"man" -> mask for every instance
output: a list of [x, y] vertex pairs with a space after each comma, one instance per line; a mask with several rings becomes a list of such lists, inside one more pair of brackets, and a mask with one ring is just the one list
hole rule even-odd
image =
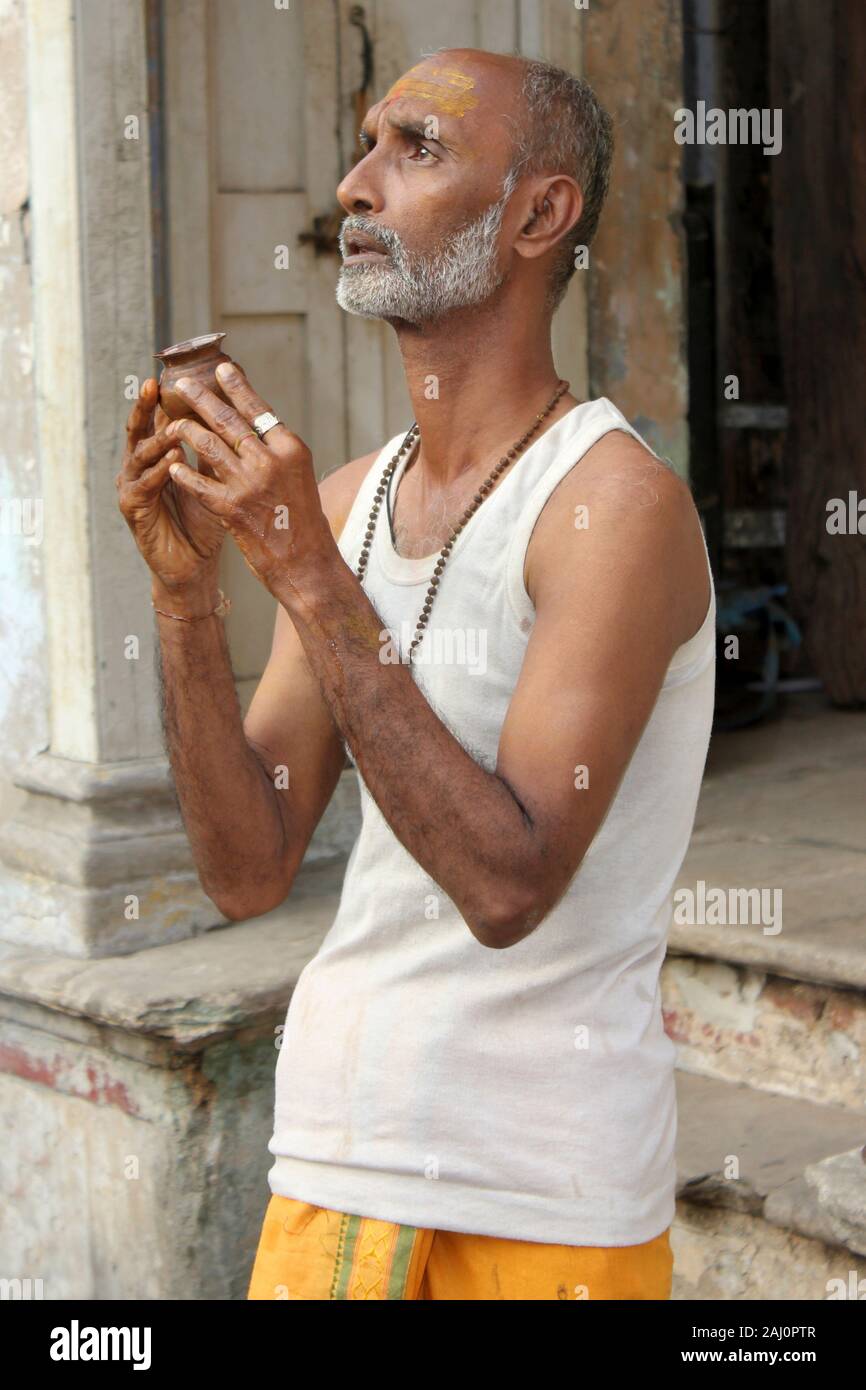
[[[184, 392], [198, 417], [166, 426], [150, 380], [130, 418], [128, 450], [119, 480], [121, 507], [151, 568], [162, 650], [166, 729], [180, 802], [203, 886], [227, 918], [243, 920], [284, 901], [349, 753], [360, 774], [363, 818], [334, 924], [292, 995], [277, 1071], [270, 1197], [249, 1298], [668, 1298], [675, 1141], [674, 1047], [664, 1033], [658, 984], [674, 879], [688, 843], [709, 736], [713, 694], [714, 598], [700, 526], [687, 487], [645, 446], [609, 400], [579, 402], [556, 377], [550, 346], [551, 316], [601, 212], [611, 157], [611, 124], [587, 85], [548, 65], [466, 49], [425, 58], [366, 114], [362, 157], [337, 190], [345, 212], [338, 300], [347, 311], [386, 318], [396, 329], [418, 429], [316, 481], [311, 455], [233, 366], [219, 376], [230, 406], [195, 384]], [[271, 659], [241, 724], [215, 587], [220, 542], [226, 530], [279, 604]], [[184, 463], [179, 439], [196, 451], [199, 471]]]

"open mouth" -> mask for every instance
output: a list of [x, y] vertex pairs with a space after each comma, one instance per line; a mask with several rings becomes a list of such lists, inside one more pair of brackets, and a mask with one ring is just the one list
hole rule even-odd
[[388, 261], [388, 253], [376, 242], [371, 238], [361, 234], [350, 234], [345, 237], [346, 252], [343, 265], [368, 263], [373, 264]]

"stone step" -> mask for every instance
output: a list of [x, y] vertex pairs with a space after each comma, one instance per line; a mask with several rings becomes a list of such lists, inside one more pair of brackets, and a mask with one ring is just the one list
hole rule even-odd
[[746, 1085], [678, 1073], [677, 1213], [671, 1236], [675, 1259], [673, 1299], [815, 1299], [866, 1297], [866, 1164], [863, 1157], [866, 1121], [846, 1108], [762, 1093]]
[[74, 1019], [115, 1031], [117, 1047], [139, 1038], [155, 1039], [180, 1049], [199, 1050], [242, 1029], [265, 1031], [283, 1017], [293, 988], [306, 963], [315, 955], [335, 916], [345, 865], [336, 860], [305, 867], [285, 904], [251, 921], [207, 929], [200, 936], [125, 955], [83, 960], [0, 941], [0, 1012], [24, 1020], [39, 1010], [41, 1024], [60, 1031], [67, 1019], [70, 1033], [79, 1035]]
[[671, 951], [758, 968], [778, 976], [866, 992], [866, 934], [863, 923], [866, 880], [866, 721], [861, 716], [827, 708], [817, 696], [790, 701], [784, 718], [747, 730], [714, 736], [690, 845], [677, 886], [698, 896], [698, 888], [781, 891], [781, 922], [711, 922], [683, 923], [674, 919], [668, 936]]
[[862, 924], [866, 895], [866, 720], [828, 707], [822, 697], [812, 695], [786, 701], [784, 718], [713, 739], [690, 847], [677, 883], [662, 988], [667, 1030], [679, 1048], [679, 1065], [686, 1071], [744, 1082], [763, 1090], [861, 1109], [866, 1089], [866, 933]]

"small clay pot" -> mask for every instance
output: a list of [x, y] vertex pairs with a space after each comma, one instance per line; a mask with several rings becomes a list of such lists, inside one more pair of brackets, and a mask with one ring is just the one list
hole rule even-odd
[[159, 380], [159, 402], [166, 414], [173, 420], [194, 416], [195, 412], [184, 398], [173, 389], [175, 383], [182, 377], [192, 378], [224, 400], [225, 396], [219, 388], [215, 372], [219, 363], [232, 361], [229, 357], [221, 351], [221, 344], [226, 334], [221, 332], [199, 336], [173, 345], [153, 355], [164, 364]]

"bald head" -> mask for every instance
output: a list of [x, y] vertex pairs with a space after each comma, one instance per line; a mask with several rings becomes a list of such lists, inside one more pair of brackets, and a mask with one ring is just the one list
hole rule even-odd
[[429, 94], [431, 102], [439, 104], [450, 113], [461, 118], [468, 111], [493, 102], [498, 98], [505, 100], [516, 115], [523, 80], [524, 60], [517, 56], [496, 54], [477, 49], [460, 48], [443, 50], [422, 60], [400, 78], [388, 93], [387, 100], [399, 91], [412, 90], [414, 95]]

